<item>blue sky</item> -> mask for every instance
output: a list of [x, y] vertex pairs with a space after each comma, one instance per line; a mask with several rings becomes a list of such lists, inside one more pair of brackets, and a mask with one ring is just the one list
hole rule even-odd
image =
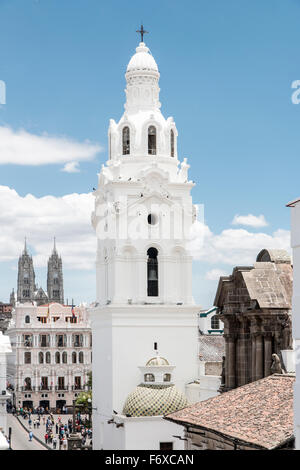
[[[159, 65], [162, 111], [165, 116], [173, 115], [179, 132], [179, 158], [187, 157], [191, 166], [190, 176], [197, 184], [193, 191], [194, 202], [205, 204], [205, 221], [211, 233], [207, 253], [198, 257], [194, 264], [194, 296], [206, 308], [213, 302], [218, 272], [230, 273], [234, 265], [254, 262], [256, 253], [267, 244], [286, 247], [288, 243], [289, 211], [284, 205], [290, 200], [299, 196], [300, 106], [292, 103], [292, 82], [300, 78], [300, 0], [199, 0], [195, 1], [163, 0], [144, 1], [54, 0], [0, 0], [0, 80], [5, 81], [7, 89], [6, 104], [0, 107], [0, 130], [10, 128], [10, 136], [0, 134], [0, 185], [15, 190], [14, 194], [3, 189], [0, 244], [0, 300], [7, 300], [11, 288], [16, 285], [16, 264], [25, 234], [36, 260], [38, 281], [45, 287], [45, 260], [55, 234], [65, 262], [66, 297], [90, 301], [94, 299], [95, 285], [94, 271], [87, 260], [93, 251], [84, 244], [88, 214], [82, 228], [79, 216], [68, 226], [70, 231], [57, 228], [55, 216], [42, 219], [41, 211], [53, 206], [40, 199], [52, 194], [56, 199], [74, 193], [88, 194], [96, 184], [96, 175], [106, 158], [108, 122], [110, 118], [119, 119], [123, 111], [126, 66], [138, 43], [137, 28], [142, 20], [149, 33], [145, 39]], [[102, 147], [94, 158], [87, 157], [80, 162], [80, 172], [62, 172], [65, 162], [46, 163], [43, 150], [33, 166], [23, 160], [9, 164], [3, 156], [9, 146], [9, 140], [22, 129], [29, 139], [33, 136], [41, 136], [73, 142], [77, 152], [89, 146]], [[231, 224], [235, 215], [263, 215], [268, 225]], [[80, 231], [78, 246], [69, 247], [68, 240], [76, 235], [76, 229]], [[25, 207], [28, 213], [26, 223], [14, 221]], [[72, 256], [80, 260], [83, 251], [82, 268], [80, 262], [72, 264]], [[24, 204], [23, 198], [30, 193], [34, 198]], [[8, 141], [5, 148], [1, 145], [1, 136]]]

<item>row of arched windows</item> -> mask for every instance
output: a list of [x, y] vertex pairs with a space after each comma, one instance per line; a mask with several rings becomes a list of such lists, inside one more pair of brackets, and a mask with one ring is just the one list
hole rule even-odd
[[[155, 126], [152, 125], [148, 127], [148, 155], [157, 155], [157, 131]], [[124, 126], [122, 133], [122, 155], [130, 155], [130, 130], [128, 126]], [[171, 157], [175, 157], [175, 137], [173, 129], [171, 129], [170, 134], [170, 149]]]
[[[62, 363], [67, 365], [68, 361], [68, 357], [67, 352], [63, 351], [65, 352], [60, 353], [58, 350], [55, 354], [55, 363], [58, 364]], [[52, 363], [51, 362], [51, 355], [49, 351], [45, 353], [43, 352], [39, 352], [39, 357], [38, 355], [39, 363], [39, 364], [43, 364], [44, 362], [48, 364]], [[77, 361], [82, 364], [84, 363], [84, 355], [82, 351], [81, 351], [77, 354], [74, 350], [72, 353], [72, 363], [76, 365]]]

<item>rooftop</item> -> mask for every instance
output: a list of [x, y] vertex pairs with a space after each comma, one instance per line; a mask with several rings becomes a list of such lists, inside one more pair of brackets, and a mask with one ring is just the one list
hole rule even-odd
[[209, 399], [195, 404], [176, 412], [166, 415], [166, 419], [181, 425], [203, 429], [218, 433], [246, 444], [250, 444], [257, 448], [270, 450], [279, 447], [293, 438], [293, 386], [295, 379], [294, 375], [275, 374], [243, 386]]

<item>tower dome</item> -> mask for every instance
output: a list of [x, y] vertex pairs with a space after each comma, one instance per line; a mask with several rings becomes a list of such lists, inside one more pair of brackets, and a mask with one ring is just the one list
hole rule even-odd
[[139, 384], [133, 392], [128, 395], [123, 410], [123, 414], [129, 417], [148, 416], [161, 416], [181, 409], [189, 405], [183, 393], [177, 389], [174, 385], [153, 385]]
[[149, 49], [144, 42], [140, 42], [138, 47], [136, 49], [136, 53], [132, 57], [129, 62], [127, 68], [127, 72], [138, 71], [144, 70], [145, 71], [154, 71], [158, 73], [158, 67], [153, 56], [150, 53]]

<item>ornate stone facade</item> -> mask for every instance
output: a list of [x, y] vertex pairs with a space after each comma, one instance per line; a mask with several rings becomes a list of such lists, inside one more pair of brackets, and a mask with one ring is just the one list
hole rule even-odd
[[54, 248], [52, 254], [49, 259], [48, 262], [47, 290], [49, 299], [49, 302], [58, 302], [63, 304], [64, 302], [63, 276], [62, 269], [62, 259], [58, 254], [56, 250], [56, 246], [54, 242]]
[[33, 264], [32, 256], [28, 253], [27, 249], [26, 240], [25, 242], [24, 251], [20, 257], [18, 263], [18, 276], [17, 299], [18, 301], [23, 303], [24, 302], [32, 301], [34, 297], [34, 294], [36, 290], [35, 278], [35, 274]]
[[63, 405], [70, 406], [80, 392], [87, 389], [88, 375], [91, 370], [91, 330], [87, 310], [84, 306], [73, 307], [56, 303], [40, 306], [33, 305], [29, 303], [21, 304], [17, 303], [14, 311], [12, 320], [7, 333], [11, 340], [13, 354], [8, 357], [8, 380], [14, 387], [14, 402], [16, 406], [36, 407], [40, 405], [53, 410], [61, 409]]
[[[42, 305], [48, 302], [57, 302], [63, 304], [64, 300], [63, 274], [62, 269], [62, 259], [57, 253], [55, 241], [52, 253], [48, 261], [47, 286], [47, 292], [44, 291], [42, 287], [38, 287], [35, 282], [35, 274], [32, 257], [28, 252], [26, 241], [23, 252], [19, 259], [18, 266], [18, 277], [17, 300], [19, 303], [34, 302], [38, 305]], [[10, 296], [10, 301], [14, 307], [15, 301], [15, 294], [13, 290]]]
[[214, 304], [218, 307], [218, 316], [224, 323], [225, 351], [225, 379], [221, 391], [226, 391], [265, 377], [271, 374], [272, 354], [276, 353], [281, 359], [281, 350], [292, 350], [291, 323], [292, 269], [290, 258], [287, 253], [281, 250], [261, 250], [253, 267], [235, 267], [231, 276], [220, 278], [219, 284]]

